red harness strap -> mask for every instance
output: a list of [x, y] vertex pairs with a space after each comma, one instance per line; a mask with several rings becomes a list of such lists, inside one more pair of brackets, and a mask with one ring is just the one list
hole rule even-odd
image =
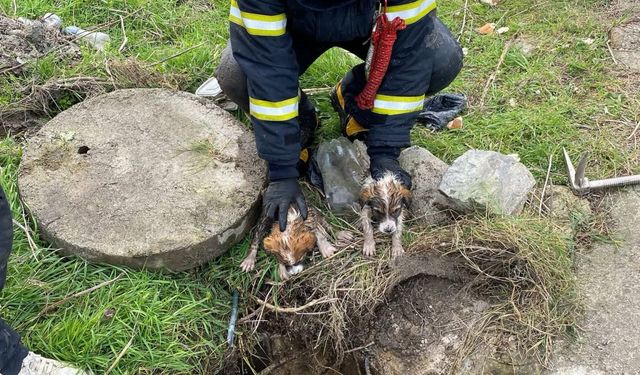
[[374, 100], [377, 93], [388, 68], [390, 62], [393, 46], [397, 38], [397, 31], [402, 30], [407, 27], [404, 20], [398, 17], [394, 18], [391, 22], [387, 18], [387, 0], [384, 0], [384, 4], [383, 11], [378, 15], [372, 36], [371, 42], [374, 49], [370, 64], [370, 69], [367, 82], [362, 92], [356, 98], [356, 103], [361, 110], [372, 109], [374, 105]]

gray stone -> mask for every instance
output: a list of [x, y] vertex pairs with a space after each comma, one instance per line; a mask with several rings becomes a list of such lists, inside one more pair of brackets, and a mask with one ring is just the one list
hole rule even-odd
[[366, 149], [363, 144], [358, 145], [351, 142], [347, 139], [343, 137], [322, 143], [318, 147], [316, 158], [323, 181], [324, 191], [328, 204], [332, 211], [342, 214], [352, 212], [352, 208], [358, 200], [363, 181], [365, 180], [369, 173], [368, 167], [369, 161], [366, 155]]
[[610, 31], [610, 42], [613, 53], [617, 60], [633, 71], [640, 72], [640, 20], [615, 27]]
[[18, 181], [21, 196], [37, 223], [44, 238], [67, 254], [76, 254], [93, 262], [103, 262], [155, 269], [184, 270], [202, 264], [222, 254], [243, 238], [252, 226], [258, 212], [260, 193], [266, 182], [266, 165], [257, 157], [253, 134], [227, 112], [193, 95], [156, 89], [120, 90], [85, 101], [60, 114], [44, 126], [30, 141], [23, 155]]
[[535, 185], [535, 181], [532, 175], [523, 164], [518, 161], [516, 157], [504, 155], [496, 152], [477, 150], [470, 150], [454, 161], [445, 173], [440, 184], [440, 191], [448, 197], [456, 209], [463, 212], [477, 210], [494, 214], [502, 214], [513, 215], [521, 212], [531, 190]]
[[417, 146], [413, 146], [402, 151], [399, 160], [401, 167], [411, 175], [413, 186], [412, 191], [413, 195], [411, 207], [412, 216], [424, 222], [433, 223], [440, 222], [447, 219], [448, 215], [445, 211], [448, 203], [445, 196], [438, 190], [442, 177], [447, 169], [448, 165], [436, 157], [427, 150]]
[[554, 375], [575, 374], [595, 375], [600, 374], [637, 374], [640, 367], [640, 291], [640, 232], [638, 228], [640, 221], [640, 188], [617, 191], [605, 198], [604, 207], [609, 213], [614, 222], [611, 230], [618, 243], [595, 243], [592, 248], [577, 253], [577, 272], [578, 288], [586, 306], [584, 320], [578, 324], [583, 329], [577, 344], [567, 343], [554, 359], [552, 369], [549, 373]]

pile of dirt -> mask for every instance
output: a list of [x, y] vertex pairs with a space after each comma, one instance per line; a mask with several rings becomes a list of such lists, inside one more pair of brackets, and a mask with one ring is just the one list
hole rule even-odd
[[48, 27], [41, 21], [22, 22], [0, 15], [0, 74], [6, 73], [19, 74], [24, 72], [28, 62], [46, 55], [55, 49], [57, 57], [61, 59], [76, 58], [80, 56], [80, 51], [78, 46], [70, 41], [70, 39], [60, 34], [59, 30]]

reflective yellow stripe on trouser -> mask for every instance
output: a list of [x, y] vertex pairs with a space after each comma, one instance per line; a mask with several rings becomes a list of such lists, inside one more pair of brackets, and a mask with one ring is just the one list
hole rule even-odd
[[229, 18], [231, 22], [243, 27], [249, 34], [259, 36], [280, 36], [285, 34], [287, 21], [286, 16], [284, 13], [273, 15], [267, 15], [245, 12], [240, 10], [236, 1], [231, 0], [230, 14]]
[[284, 121], [292, 119], [298, 116], [298, 111], [299, 97], [297, 96], [292, 98], [276, 102], [257, 99], [251, 97], [249, 98], [250, 114], [257, 119], [268, 121]]
[[[346, 125], [345, 132], [348, 137], [351, 137], [361, 132], [369, 131], [365, 128], [361, 124], [351, 116], [347, 115], [347, 121]], [[345, 112], [345, 103], [344, 98], [342, 92], [342, 80], [337, 85], [336, 94], [340, 108]]]

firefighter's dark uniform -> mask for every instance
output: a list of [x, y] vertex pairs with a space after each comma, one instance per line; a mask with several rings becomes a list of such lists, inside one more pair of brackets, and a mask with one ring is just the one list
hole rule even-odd
[[[21, 368], [23, 358], [28, 354], [28, 350], [21, 344], [20, 337], [14, 330], [3, 321], [0, 316], [0, 374], [11, 375], [18, 374]], [[5, 193], [0, 186], [0, 292], [5, 282], [7, 263], [12, 247], [12, 240], [13, 236], [11, 211]]]
[[[379, 0], [232, 0], [230, 15], [230, 49], [225, 50], [216, 76], [225, 94], [250, 115], [253, 122], [259, 156], [268, 161], [271, 180], [298, 177], [296, 166], [301, 149], [300, 121], [315, 116], [313, 107], [299, 89], [298, 78], [320, 55], [332, 47], [341, 47], [365, 60], [376, 12], [379, 7]], [[456, 77], [462, 66], [462, 51], [455, 39], [437, 17], [435, 0], [388, 0], [387, 16], [389, 20], [399, 17], [403, 19], [408, 27], [398, 32], [387, 73], [378, 91], [372, 110], [362, 110], [355, 104], [355, 98], [362, 90], [366, 82], [364, 62], [353, 68], [338, 85], [335, 95], [349, 117], [345, 119], [346, 132], [350, 135], [366, 129], [366, 141], [372, 159], [378, 153], [385, 153], [397, 157], [400, 149], [410, 144], [410, 130], [422, 105], [425, 94], [432, 94], [444, 88]]]

